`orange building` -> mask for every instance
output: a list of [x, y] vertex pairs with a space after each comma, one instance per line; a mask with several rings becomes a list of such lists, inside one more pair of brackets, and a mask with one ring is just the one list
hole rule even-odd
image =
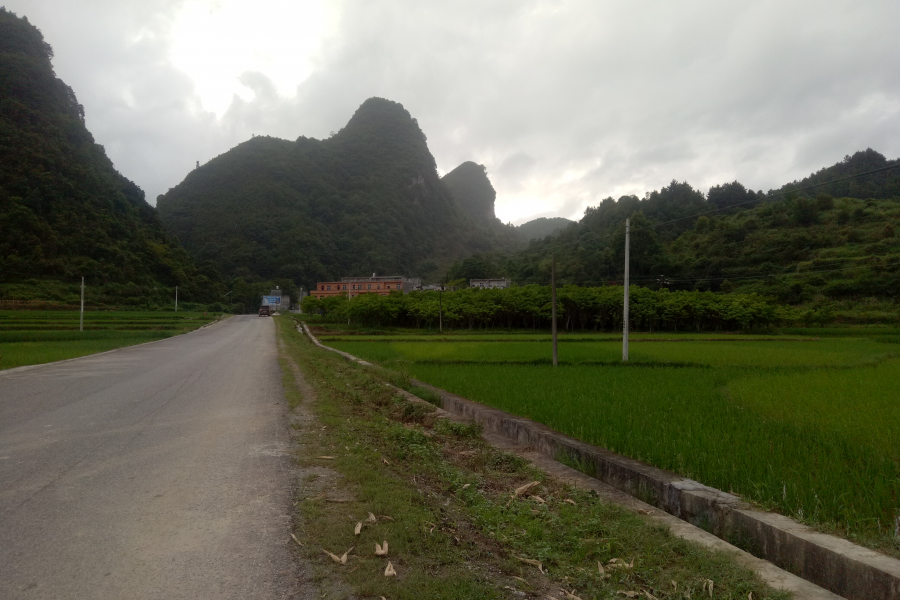
[[399, 291], [406, 293], [421, 286], [421, 279], [396, 276], [376, 276], [370, 277], [347, 277], [335, 282], [318, 282], [315, 289], [310, 291], [310, 295], [318, 299], [345, 294], [350, 298], [362, 294], [372, 293], [382, 295], [387, 295], [392, 292]]

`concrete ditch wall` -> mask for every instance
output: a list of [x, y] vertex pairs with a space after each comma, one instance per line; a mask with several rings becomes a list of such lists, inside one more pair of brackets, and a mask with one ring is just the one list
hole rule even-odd
[[735, 496], [678, 475], [567, 437], [541, 424], [484, 406], [414, 379], [414, 385], [430, 390], [441, 398], [444, 409], [483, 424], [487, 428], [535, 448], [547, 455], [556, 458], [565, 457], [579, 465], [593, 477], [714, 534], [809, 581], [851, 600], [900, 600], [900, 561], [834, 536], [820, 533], [785, 516], [760, 511]]
[[[900, 600], [900, 561], [835, 536], [819, 533], [785, 516], [757, 510], [737, 497], [675, 474], [579, 441], [561, 434], [539, 423], [479, 404], [418, 380], [412, 380], [413, 384], [440, 396], [443, 410], [482, 424], [485, 428], [532, 447], [549, 457], [578, 465], [582, 471], [609, 485], [705, 530], [751, 553], [849, 600]], [[323, 345], [306, 329], [315, 345], [341, 354], [349, 360], [365, 365], [371, 364], [349, 354]]]

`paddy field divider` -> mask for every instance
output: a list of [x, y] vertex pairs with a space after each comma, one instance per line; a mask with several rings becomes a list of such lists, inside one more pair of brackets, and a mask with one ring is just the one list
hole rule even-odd
[[[900, 600], [900, 561], [833, 535], [821, 533], [786, 516], [760, 510], [736, 496], [679, 475], [568, 437], [534, 421], [477, 403], [419, 380], [411, 379], [412, 385], [428, 390], [440, 398], [441, 408], [450, 413], [481, 424], [488, 430], [535, 449], [548, 457], [577, 465], [581, 472], [706, 531], [727, 542], [848, 600]], [[314, 344], [364, 366], [375, 366], [346, 352], [323, 345], [303, 323], [303, 328]]]

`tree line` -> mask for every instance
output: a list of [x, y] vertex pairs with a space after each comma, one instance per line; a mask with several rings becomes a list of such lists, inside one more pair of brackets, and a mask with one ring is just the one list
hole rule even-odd
[[[449, 292], [415, 291], [408, 294], [393, 292], [387, 296], [364, 294], [349, 299], [344, 295], [318, 299], [306, 296], [302, 303], [304, 313], [320, 314], [325, 320], [369, 326], [398, 326], [418, 328], [436, 328], [440, 317], [447, 328], [512, 328], [545, 329], [551, 326], [551, 290], [549, 286], [527, 285], [504, 289], [463, 289]], [[717, 294], [712, 292], [655, 290], [638, 286], [630, 286], [630, 325], [635, 331], [746, 330], [776, 325], [791, 318], [789, 311], [767, 298], [754, 294]], [[585, 287], [566, 285], [557, 289], [558, 326], [563, 331], [614, 331], [621, 328], [624, 292], [623, 286]]]

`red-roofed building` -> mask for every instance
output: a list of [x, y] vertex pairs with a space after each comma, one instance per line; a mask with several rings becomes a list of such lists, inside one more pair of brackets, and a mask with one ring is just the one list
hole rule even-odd
[[349, 277], [343, 278], [339, 281], [327, 282], [318, 282], [315, 289], [310, 291], [310, 295], [318, 299], [345, 294], [350, 298], [362, 294], [372, 293], [382, 295], [387, 295], [392, 292], [400, 291], [406, 293], [421, 286], [421, 280], [416, 278], [409, 278], [398, 276], [376, 276], [370, 277]]

